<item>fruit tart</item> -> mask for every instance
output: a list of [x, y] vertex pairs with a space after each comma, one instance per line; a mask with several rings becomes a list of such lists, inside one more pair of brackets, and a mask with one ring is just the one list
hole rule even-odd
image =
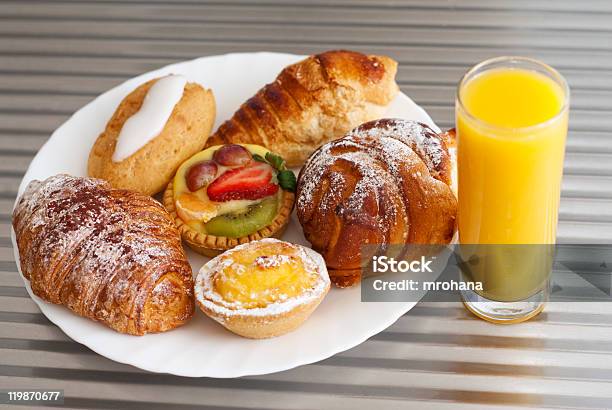
[[198, 253], [211, 257], [240, 244], [268, 237], [279, 237], [289, 221], [294, 204], [296, 180], [292, 171], [287, 169], [282, 158], [261, 146], [250, 144], [229, 144], [211, 147], [194, 155], [180, 166], [175, 176], [166, 189], [163, 200], [165, 206], [173, 217], [184, 241]]
[[240, 245], [212, 259], [202, 267], [195, 281], [195, 292], [197, 303], [203, 312], [229, 330], [244, 337], [259, 339], [277, 336], [290, 332], [298, 327], [307, 319], [320, 303], [329, 290], [330, 281], [323, 258], [313, 250], [305, 247], [271, 238], [260, 240]]

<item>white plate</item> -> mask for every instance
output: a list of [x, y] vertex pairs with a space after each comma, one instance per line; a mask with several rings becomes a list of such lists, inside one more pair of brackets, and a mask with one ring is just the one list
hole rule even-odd
[[[46, 317], [61, 328], [68, 336], [105, 357], [150, 371], [195, 377], [205, 376], [222, 378], [271, 373], [318, 361], [355, 346], [385, 329], [414, 306], [417, 302], [364, 303], [360, 301], [360, 288], [332, 289], [308, 321], [296, 331], [280, 337], [264, 340], [253, 340], [242, 338], [229, 332], [197, 310], [192, 320], [186, 325], [170, 332], [139, 337], [120, 334], [90, 320], [77, 316], [64, 307], [48, 303], [33, 295], [28, 281], [24, 279], [26, 289]], [[123, 97], [146, 80], [170, 73], [178, 73], [213, 90], [217, 101], [217, 126], [232, 115], [239, 105], [265, 84], [272, 81], [284, 66], [299, 60], [304, 56], [274, 53], [242, 53], [202, 58], [167, 66], [132, 79], [103, 94], [81, 109], [55, 131], [33, 160], [19, 187], [20, 194], [31, 179], [42, 179], [61, 172], [86, 176], [86, 164], [90, 148]], [[427, 113], [401, 92], [390, 106], [387, 116], [417, 120], [436, 127]], [[282, 239], [308, 246], [295, 215]], [[195, 273], [207, 259], [191, 252], [189, 258]], [[16, 261], [19, 260], [13, 232], [12, 236]]]

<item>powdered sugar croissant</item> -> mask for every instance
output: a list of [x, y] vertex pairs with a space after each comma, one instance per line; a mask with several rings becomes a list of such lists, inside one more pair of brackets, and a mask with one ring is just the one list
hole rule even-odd
[[161, 204], [150, 197], [130, 191], [111, 188], [107, 182], [97, 179], [57, 175], [42, 181], [32, 181], [20, 199], [13, 213], [13, 223], [18, 247], [22, 273], [29, 280], [34, 294], [49, 302], [64, 305], [79, 315], [98, 321], [119, 332], [137, 335], [170, 330], [186, 322], [193, 315], [194, 305], [192, 273], [174, 223]]

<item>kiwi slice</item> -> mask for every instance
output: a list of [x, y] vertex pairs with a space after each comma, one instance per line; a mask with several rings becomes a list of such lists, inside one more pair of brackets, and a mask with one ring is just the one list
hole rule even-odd
[[243, 211], [221, 215], [214, 218], [209, 221], [204, 225], [207, 233], [217, 236], [223, 236], [235, 238], [246, 236], [255, 232], [270, 224], [277, 214], [278, 202], [278, 195], [273, 196], [248, 207]]

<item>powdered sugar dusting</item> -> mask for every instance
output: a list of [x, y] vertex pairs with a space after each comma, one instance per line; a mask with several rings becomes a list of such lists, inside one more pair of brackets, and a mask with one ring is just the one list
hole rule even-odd
[[263, 269], [267, 269], [280, 266], [283, 264], [287, 264], [293, 262], [294, 258], [288, 255], [277, 254], [279, 255], [272, 255], [260, 256], [255, 259], [255, 265]]
[[[344, 138], [330, 142], [314, 153], [305, 165], [300, 178], [300, 186], [298, 198], [298, 207], [302, 208], [313, 201], [313, 196], [319, 187], [324, 175], [332, 164], [339, 160], [345, 160], [353, 163], [361, 174], [363, 178], [355, 189], [356, 193], [352, 200], [353, 205], [360, 206], [365, 192], [375, 192], [377, 186], [390, 180], [382, 181], [385, 177], [374, 171], [371, 160], [375, 158], [383, 162], [393, 178], [398, 178], [400, 169], [410, 166], [415, 157], [410, 153], [415, 151], [425, 164], [432, 175], [437, 175], [444, 163], [444, 158], [449, 155], [439, 136], [423, 125], [413, 121], [387, 119], [366, 123], [367, 127], [361, 126], [348, 133]], [[341, 173], [331, 173], [330, 178], [330, 183], [340, 187], [343, 181], [339, 181]], [[324, 200], [321, 206], [325, 206]]]
[[350, 162], [358, 170], [361, 177], [355, 186], [353, 192], [348, 198], [345, 209], [361, 209], [367, 196], [371, 194], [374, 196], [374, 200], [378, 202], [380, 195], [379, 190], [384, 184], [393, 182], [389, 175], [384, 172], [378, 172], [376, 168], [367, 163], [371, 159], [367, 153], [359, 151], [345, 153], [337, 157], [341, 160]]
[[[338, 172], [329, 171], [329, 167], [336, 162], [341, 161], [348, 162], [361, 176], [348, 200], [348, 207], [361, 208], [367, 195], [372, 194], [377, 197], [378, 189], [386, 183], [393, 183], [392, 176], [377, 170], [371, 163], [372, 156], [367, 152], [353, 151], [333, 154], [333, 149], [351, 143], [343, 139], [336, 141], [325, 146], [313, 157], [308, 162], [303, 169], [301, 179], [302, 183], [297, 200], [299, 208], [313, 202], [313, 195], [316, 189], [320, 187], [323, 175], [329, 172], [329, 176], [330, 186], [339, 187], [345, 184], [344, 176]], [[325, 207], [333, 202], [330, 197], [321, 200], [321, 206]], [[340, 191], [336, 188], [332, 188], [328, 191], [332, 197]]]
[[[402, 186], [402, 171], [410, 168], [417, 162], [424, 162], [433, 177], [446, 166], [444, 159], [448, 152], [440, 137], [424, 125], [411, 121], [391, 119], [385, 119], [364, 124], [350, 132], [343, 138], [331, 142], [325, 145], [312, 155], [305, 165], [300, 176], [297, 201], [298, 209], [305, 209], [315, 201], [319, 210], [326, 211], [333, 205], [338, 215], [346, 215], [346, 212], [360, 212], [366, 205], [366, 201], [370, 201], [385, 209], [385, 213], [379, 212], [374, 221], [370, 219], [368, 223], [375, 222], [382, 233], [386, 232], [397, 211], [394, 203], [384, 201], [383, 191], [397, 189]], [[348, 198], [338, 207], [340, 196], [347, 187], [343, 174], [334, 170], [335, 165], [346, 161], [359, 175], [357, 180]], [[329, 184], [329, 188], [321, 189], [324, 184]], [[321, 194], [321, 198], [313, 197]]]
[[386, 119], [373, 122], [372, 125], [365, 129], [360, 127], [346, 135], [350, 138], [365, 136], [380, 139], [395, 139], [399, 140], [414, 150], [425, 163], [431, 173], [437, 173], [443, 162], [444, 156], [448, 154], [439, 136], [423, 124], [413, 121], [409, 121], [397, 119]]
[[[202, 267], [196, 279], [195, 292], [198, 302], [203, 306], [219, 315], [215, 320], [223, 321], [223, 317], [229, 317], [233, 315], [262, 316], [277, 315], [290, 311], [300, 305], [305, 304], [321, 296], [330, 286], [330, 282], [324, 260], [319, 254], [312, 250], [299, 245], [286, 243], [273, 238], [267, 238], [260, 240], [240, 245], [211, 260]], [[263, 267], [274, 266], [281, 263], [290, 262], [292, 258], [300, 258], [303, 262], [306, 273], [313, 273], [317, 275], [317, 279], [313, 287], [305, 290], [296, 297], [287, 297], [287, 295], [280, 295], [279, 300], [264, 307], [252, 308], [243, 308], [239, 302], [229, 302], [216, 292], [214, 286], [214, 276], [236, 263], [231, 255], [248, 247], [258, 246], [266, 243], [278, 243], [293, 247], [296, 251], [294, 255], [265, 255], [265, 258], [259, 257], [255, 263], [264, 265]]]
[[98, 179], [74, 177], [67, 175], [56, 175], [42, 182], [36, 181], [30, 183], [15, 209], [13, 221], [19, 247], [22, 270], [31, 281], [33, 290], [40, 296], [54, 303], [62, 303], [83, 316], [96, 315], [96, 319], [104, 321], [112, 306], [122, 304], [144, 303], [146, 299], [134, 300], [147, 294], [146, 289], [154, 286], [158, 278], [168, 272], [174, 272], [182, 276], [188, 287], [191, 280], [191, 271], [181, 246], [176, 226], [161, 205], [151, 198], [132, 192], [112, 189], [107, 182]]

